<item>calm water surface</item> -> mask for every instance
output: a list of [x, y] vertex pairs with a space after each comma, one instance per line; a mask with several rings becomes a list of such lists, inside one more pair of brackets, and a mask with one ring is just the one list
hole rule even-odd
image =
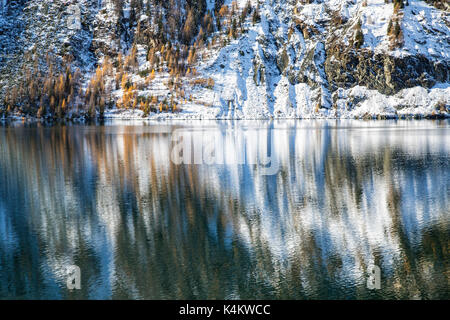
[[[103, 126], [53, 126], [12, 124], [0, 126], [0, 298], [39, 299], [250, 299], [254, 298], [311, 299], [449, 299], [450, 147], [450, 121], [301, 121], [264, 122], [165, 122], [112, 124]], [[227, 161], [223, 163], [177, 164], [170, 158], [174, 147], [173, 134], [180, 131], [189, 133], [197, 147], [205, 137], [216, 137]], [[77, 264], [82, 272], [81, 290], [69, 291], [66, 287], [66, 265]], [[373, 263], [381, 267], [381, 290], [369, 290], [366, 286], [368, 266]], [[274, 175], [263, 175], [262, 166], [250, 162], [267, 151], [279, 168]], [[247, 164], [236, 163], [228, 159], [244, 154]]]

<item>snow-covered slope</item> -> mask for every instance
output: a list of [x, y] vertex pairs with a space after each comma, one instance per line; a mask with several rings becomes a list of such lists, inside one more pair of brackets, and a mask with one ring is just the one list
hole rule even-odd
[[[327, 1], [302, 5], [298, 2], [268, 1], [263, 4], [261, 12], [262, 18], [261, 23], [250, 27], [248, 32], [219, 51], [215, 57], [206, 62], [200, 70], [206, 74], [211, 74], [216, 82], [215, 96], [221, 110], [218, 114], [241, 118], [264, 117], [268, 115], [275, 117], [358, 117], [378, 115], [390, 116], [414, 114], [432, 114], [449, 111], [450, 89], [448, 85], [450, 48], [449, 12], [438, 10], [422, 1], [411, 1], [405, 8], [401, 26], [405, 43], [399, 48], [391, 48], [387, 29], [393, 14], [393, 4], [378, 0], [368, 0], [366, 7], [359, 1]], [[364, 44], [356, 51], [350, 44], [359, 19], [364, 37]], [[337, 13], [347, 20], [345, 24], [332, 25]], [[255, 81], [255, 73], [264, 70], [265, 79], [261, 82]], [[336, 79], [345, 75], [349, 79], [336, 84]], [[366, 73], [375, 73], [373, 80]], [[230, 99], [231, 110], [227, 111]], [[411, 64], [416, 68], [410, 71]], [[338, 53], [334, 57], [335, 47]], [[372, 66], [367, 60], [373, 60]]]
[[[13, 1], [0, 9], [0, 95], [6, 95], [12, 83], [20, 81], [20, 70], [28, 54], [51, 52], [60, 57], [69, 52], [74, 60], [72, 66], [84, 70], [85, 88], [96, 66], [102, 64], [105, 55], [113, 58], [114, 71], [103, 78], [112, 80], [124, 76], [117, 66], [117, 54], [121, 52], [125, 56], [135, 49], [138, 66], [128, 71], [127, 77], [136, 100], [131, 111], [115, 108], [105, 111], [105, 117], [196, 118], [232, 118], [236, 119], [279, 118], [351, 117], [450, 116], [450, 14], [447, 2], [435, 1], [434, 6], [424, 1], [414, 0], [273, 0], [205, 1], [206, 11], [212, 18], [212, 31], [202, 37], [198, 35], [187, 48], [177, 33], [161, 35], [165, 42], [165, 46], [155, 44], [155, 35], [162, 30], [161, 25], [179, 24], [184, 33], [190, 6], [203, 1], [171, 1], [166, 7], [158, 7], [158, 1], [122, 1], [123, 9], [118, 11], [114, 0], [84, 0], [75, 2], [81, 9], [81, 28], [76, 30], [67, 29], [67, 20], [72, 17], [68, 9], [75, 1], [57, 0], [51, 2], [39, 0], [35, 1]], [[168, 61], [164, 61], [168, 46], [176, 52], [195, 48], [196, 62], [186, 65], [188, 72], [174, 76]], [[123, 99], [125, 90], [117, 84], [108, 97], [119, 105]], [[177, 113], [164, 112], [162, 107], [169, 99], [176, 106]], [[140, 101], [154, 101], [154, 108], [150, 111], [139, 106]], [[159, 62], [156, 67], [149, 57], [150, 49]], [[172, 12], [179, 14], [178, 22], [170, 18]], [[229, 8], [224, 15], [220, 9], [223, 4]], [[235, 36], [231, 36], [232, 25], [237, 25]], [[152, 70], [156, 71], [149, 81], [147, 74]], [[176, 92], [171, 83], [177, 80]], [[202, 24], [199, 33], [207, 25]], [[246, 15], [241, 13], [250, 8]]]

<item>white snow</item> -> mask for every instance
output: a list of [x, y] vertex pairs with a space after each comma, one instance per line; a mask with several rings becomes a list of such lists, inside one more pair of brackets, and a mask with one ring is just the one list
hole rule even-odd
[[[334, 31], [345, 46], [354, 33], [353, 27], [360, 19], [364, 36], [363, 48], [374, 52], [397, 56], [422, 55], [431, 61], [450, 63], [450, 13], [436, 8], [418, 0], [410, 0], [402, 11], [401, 26], [405, 45], [395, 50], [389, 48], [390, 42], [387, 32], [387, 26], [393, 15], [393, 4], [378, 0], [367, 0], [367, 6], [362, 6], [362, 1], [342, 0], [326, 0], [304, 5], [293, 1], [275, 0], [260, 2], [261, 23], [253, 25], [249, 17], [244, 23], [245, 33], [223, 45], [224, 34], [212, 48], [205, 47], [200, 53], [199, 63], [196, 67], [197, 75], [183, 78], [187, 99], [179, 105], [181, 112], [172, 114], [164, 113], [151, 113], [147, 118], [154, 119], [172, 118], [181, 119], [257, 119], [280, 118], [354, 118], [384, 116], [390, 117], [439, 115], [449, 117], [450, 89], [447, 83], [438, 84], [430, 89], [417, 87], [402, 90], [391, 97], [361, 86], [329, 92], [328, 80], [324, 71], [325, 51], [324, 43], [329, 35], [327, 25], [334, 11], [349, 19], [345, 28]], [[99, 25], [94, 26], [98, 32], [94, 33], [93, 38], [86, 32], [81, 33], [86, 45], [92, 40], [112, 48], [116, 46], [105, 31], [114, 24], [112, 2], [102, 2], [103, 9], [92, 13]], [[156, 73], [156, 78], [138, 92], [139, 96], [168, 96], [171, 92], [167, 84], [170, 75], [166, 71]], [[55, 28], [53, 39], [43, 39], [45, 32], [36, 34], [33, 24], [28, 27], [30, 35], [35, 36], [34, 42], [70, 42], [70, 37], [54, 25], [47, 17], [43, 17], [48, 28]], [[140, 119], [144, 116], [141, 110], [107, 110], [105, 117], [110, 118]], [[138, 45], [138, 71], [150, 70], [150, 64], [146, 60], [147, 46]], [[294, 21], [293, 16], [319, 32], [309, 37], [305, 37]], [[195, 78], [213, 78], [214, 88], [189, 85]], [[288, 64], [284, 73], [277, 68], [278, 60], [282, 54], [288, 55]], [[287, 73], [307, 75], [309, 82], [297, 81], [292, 84]], [[129, 76], [132, 81], [142, 85], [145, 80], [136, 73]], [[92, 63], [92, 56], [86, 54], [81, 56], [86, 64]], [[237, 0], [237, 5], [241, 9], [247, 4], [247, 0]], [[122, 95], [121, 89], [113, 92], [115, 98], [120, 99]], [[207, 9], [213, 9], [215, 1], [207, 0]], [[33, 2], [29, 7], [43, 5], [41, 0]], [[79, 5], [87, 8], [88, 0], [82, 0]], [[251, 0], [253, 7], [257, 5], [257, 0]], [[231, 5], [232, 0], [226, 0], [224, 4]], [[143, 15], [141, 21], [147, 18]]]

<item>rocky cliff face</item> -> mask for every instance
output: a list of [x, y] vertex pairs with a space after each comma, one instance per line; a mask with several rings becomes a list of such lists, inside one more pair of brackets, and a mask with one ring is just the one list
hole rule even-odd
[[[370, 5], [363, 7], [357, 17], [361, 25], [357, 26], [362, 30], [362, 45], [356, 49], [353, 41], [353, 46], [346, 44], [342, 37], [329, 36], [327, 40], [325, 69], [333, 91], [339, 88], [350, 88], [357, 84], [387, 95], [397, 94], [402, 89], [419, 86], [431, 89], [437, 83], [446, 83], [450, 80], [448, 51], [450, 40], [448, 29], [448, 13], [438, 11], [419, 2], [412, 2], [395, 13], [395, 3], [391, 17], [386, 16], [380, 28], [377, 14], [369, 13]], [[341, 27], [345, 35], [345, 30], [355, 29], [351, 20]], [[386, 35], [374, 36], [374, 32], [386, 28]], [[380, 4], [386, 10], [391, 10], [390, 6]], [[391, 31], [397, 23], [399, 29], [395, 32]], [[347, 39], [353, 40], [350, 34]]]
[[330, 78], [330, 85], [333, 91], [339, 88], [351, 88], [356, 84], [364, 86], [370, 89], [376, 90], [384, 94], [391, 95], [396, 93], [403, 89], [418, 86], [427, 88], [431, 88], [437, 83], [445, 83], [449, 81], [449, 66], [447, 61], [443, 60], [433, 60], [421, 55], [413, 55], [402, 57], [396, 57], [384, 53], [376, 54], [372, 51], [368, 50], [351, 51], [344, 51], [339, 48], [326, 50], [327, 58], [325, 62], [325, 68], [328, 80]]
[[[99, 91], [101, 98], [89, 99], [94, 106], [107, 96], [113, 107], [130, 106], [133, 112], [116, 110], [105, 111], [107, 115], [124, 116], [223, 118], [406, 116], [417, 114], [429, 116], [448, 116], [450, 112], [450, 18], [449, 7], [446, 1], [392, 0], [282, 0], [222, 2], [216, 1], [127, 1], [106, 0], [56, 1], [23, 1], [0, 2], [0, 109], [10, 108], [11, 99], [5, 99], [13, 86], [21, 83], [27, 74], [25, 66], [46, 65], [43, 61], [50, 55], [57, 61], [51, 67], [64, 69], [70, 56], [70, 69], [80, 68], [82, 75], [81, 88], [89, 87], [96, 67], [103, 65], [106, 57], [112, 60], [112, 69], [100, 77], [103, 85], [110, 83], [111, 89]], [[80, 19], [78, 28], [70, 28], [75, 16]], [[126, 59], [133, 60], [129, 68], [120, 66]], [[27, 112], [38, 109], [29, 100]], [[15, 109], [23, 113], [20, 98]], [[135, 100], [126, 104], [127, 93]], [[178, 113], [164, 113], [169, 109]], [[197, 17], [192, 12], [203, 12]], [[84, 97], [78, 103], [87, 103]]]
[[[97, 61], [92, 49], [92, 37], [93, 31], [92, 26], [95, 20], [95, 13], [98, 9], [98, 0], [79, 0], [76, 7], [79, 11], [79, 19], [75, 10], [70, 1], [28, 1], [5, 1], [0, 18], [0, 57], [1, 61], [0, 70], [0, 91], [3, 95], [15, 85], [19, 84], [25, 76], [26, 67], [32, 68], [36, 59], [41, 66], [49, 54], [54, 59], [56, 68], [60, 67], [64, 57], [72, 56], [73, 67], [79, 68], [85, 73], [92, 71]], [[80, 24], [79, 28], [72, 27], [72, 23], [79, 20]]]

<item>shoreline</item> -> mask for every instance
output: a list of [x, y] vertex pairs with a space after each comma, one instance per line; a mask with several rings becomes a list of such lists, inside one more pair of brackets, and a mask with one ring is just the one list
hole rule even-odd
[[375, 121], [398, 120], [443, 120], [450, 119], [450, 113], [438, 113], [436, 114], [380, 115], [371, 115], [360, 117], [350, 117], [346, 116], [342, 117], [324, 116], [319, 115], [315, 117], [305, 116], [307, 117], [257, 117], [251, 118], [217, 117], [213, 118], [206, 117], [166, 116], [166, 114], [156, 114], [146, 117], [140, 116], [136, 114], [132, 116], [128, 115], [122, 116], [112, 115], [106, 115], [102, 118], [98, 117], [94, 119], [89, 119], [81, 117], [56, 119], [48, 118], [43, 119], [29, 116], [14, 115], [0, 118], [0, 124], [21, 122], [24, 123], [59, 124], [100, 124], [104, 122], [143, 122], [141, 123], [150, 122], [193, 121], [197, 122], [222, 121], [275, 121], [298, 120], [352, 120]]

